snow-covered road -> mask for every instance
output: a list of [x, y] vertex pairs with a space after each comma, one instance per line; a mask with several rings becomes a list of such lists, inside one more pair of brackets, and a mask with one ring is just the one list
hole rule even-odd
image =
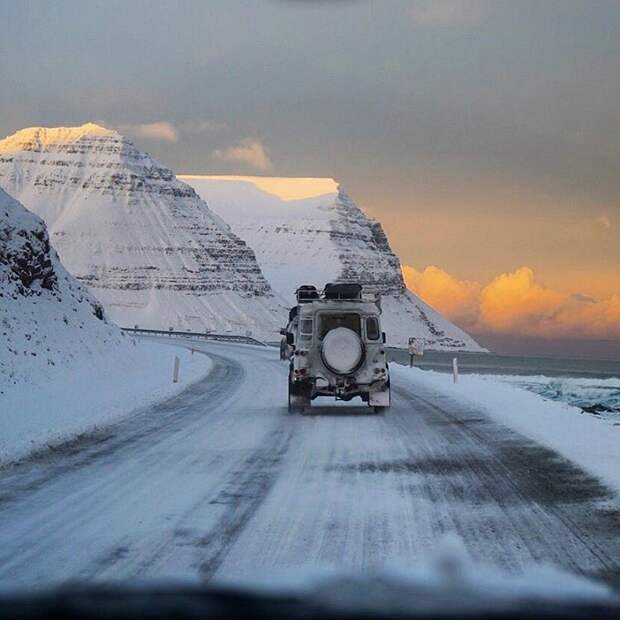
[[0, 472], [0, 589], [82, 580], [119, 580], [157, 577], [247, 579], [297, 567], [337, 566], [358, 569], [388, 562], [412, 564], [433, 553], [448, 532], [460, 537], [473, 559], [519, 573], [539, 561], [578, 573], [599, 576], [620, 586], [620, 503], [603, 485], [555, 453], [442, 396], [423, 383], [394, 381], [394, 405], [385, 416], [368, 415], [367, 409], [354, 406], [313, 406], [313, 416], [288, 416], [286, 409], [286, 367], [275, 349], [211, 343], [195, 345], [212, 355], [214, 368], [210, 375], [175, 397], [95, 435]]

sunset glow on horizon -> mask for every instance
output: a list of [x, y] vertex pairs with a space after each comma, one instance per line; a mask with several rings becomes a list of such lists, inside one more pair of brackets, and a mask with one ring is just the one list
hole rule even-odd
[[593, 340], [620, 340], [620, 294], [613, 294], [609, 298], [598, 300], [576, 294], [568, 295], [548, 287], [538, 281], [533, 270], [523, 266], [510, 273], [499, 274], [485, 285], [474, 281], [460, 281], [436, 266], [428, 266], [421, 272], [408, 265], [403, 265], [403, 275], [408, 288], [456, 323], [474, 335], [492, 334], [499, 335], [523, 336], [542, 339]]
[[203, 178], [226, 181], [239, 181], [251, 183], [260, 189], [276, 196], [285, 201], [300, 200], [337, 192], [339, 183], [330, 178], [279, 177], [254, 176], [246, 175], [187, 175], [179, 174], [178, 179], [198, 179]]

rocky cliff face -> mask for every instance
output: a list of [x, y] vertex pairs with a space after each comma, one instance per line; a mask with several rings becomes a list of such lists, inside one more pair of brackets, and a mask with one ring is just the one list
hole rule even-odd
[[[440, 349], [482, 350], [472, 338], [406, 289], [402, 276], [399, 259], [391, 249], [380, 223], [365, 215], [336, 183], [320, 179], [316, 180], [317, 191], [312, 195], [312, 179], [276, 179], [233, 177], [181, 176], [183, 180], [192, 185], [218, 215], [228, 222], [233, 230], [253, 248], [262, 269], [274, 290], [292, 304], [295, 289], [300, 284], [314, 284], [319, 287], [330, 281], [347, 280], [356, 281], [382, 294], [383, 322], [390, 344], [405, 345], [409, 337], [424, 338], [427, 348]], [[299, 197], [295, 184], [303, 185], [309, 197]], [[295, 199], [286, 199], [286, 183]]]
[[380, 223], [366, 216], [340, 187], [333, 201], [333, 212], [329, 221], [329, 237], [339, 252], [340, 272], [336, 279], [362, 282], [367, 287], [371, 287], [386, 295], [400, 295], [406, 291], [400, 267], [400, 261], [392, 251]]
[[248, 330], [259, 336], [274, 336], [281, 321], [282, 309], [260, 269], [253, 252], [205, 203], [190, 186], [177, 180], [172, 172], [159, 164], [118, 133], [93, 124], [73, 128], [34, 128], [22, 130], [0, 142], [0, 186], [45, 220], [54, 246], [68, 269], [100, 299], [114, 320], [123, 325], [223, 331], [242, 333]]

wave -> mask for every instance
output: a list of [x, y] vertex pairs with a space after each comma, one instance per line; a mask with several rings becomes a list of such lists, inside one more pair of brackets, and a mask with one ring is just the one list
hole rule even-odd
[[503, 375], [494, 375], [493, 379], [520, 387], [549, 400], [564, 402], [570, 405], [581, 408], [584, 412], [605, 417], [620, 418], [620, 379], [616, 378], [601, 379], [583, 378], [568, 378], [548, 377], [543, 375], [529, 376]]

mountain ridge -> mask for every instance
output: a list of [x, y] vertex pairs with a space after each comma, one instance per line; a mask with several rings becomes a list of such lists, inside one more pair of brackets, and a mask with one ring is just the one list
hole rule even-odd
[[[427, 348], [484, 351], [471, 337], [407, 289], [404, 282], [399, 259], [393, 251], [380, 223], [364, 213], [334, 180], [335, 190], [325, 195], [321, 183], [313, 193], [307, 186], [305, 197], [292, 200], [284, 200], [264, 189], [269, 183], [270, 177], [232, 177], [201, 175], [177, 175], [192, 185], [209, 203], [212, 209], [230, 224], [231, 228], [253, 248], [262, 269], [274, 290], [289, 303], [293, 303], [295, 289], [300, 284], [314, 284], [321, 288], [327, 281], [354, 280], [382, 294], [383, 322], [390, 343], [406, 346], [409, 337], [424, 339]], [[297, 178], [275, 177], [275, 181], [296, 184]]]
[[79, 127], [26, 128], [0, 141], [0, 186], [45, 220], [53, 243], [70, 272], [99, 298], [113, 320], [120, 325], [249, 334], [273, 341], [286, 316], [283, 300], [292, 304], [294, 291], [300, 283], [313, 283], [321, 287], [328, 281], [355, 280], [381, 294], [385, 325], [391, 344], [405, 345], [409, 337], [424, 339], [428, 348], [463, 350], [483, 350], [474, 340], [405, 288], [400, 265], [379, 222], [363, 213], [333, 178], [177, 176], [119, 133], [89, 122]]

